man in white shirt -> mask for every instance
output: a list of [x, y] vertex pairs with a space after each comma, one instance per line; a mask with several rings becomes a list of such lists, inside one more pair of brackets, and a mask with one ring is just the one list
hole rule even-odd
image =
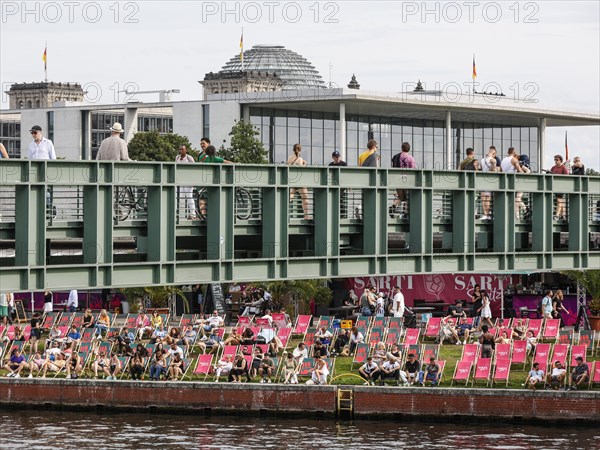
[[31, 160], [56, 160], [56, 153], [52, 141], [44, 137], [42, 133], [42, 129], [39, 125], [35, 125], [31, 128], [30, 132], [34, 140], [29, 144], [28, 157]]
[[308, 356], [308, 352], [304, 343], [300, 342], [298, 345], [293, 351], [293, 357], [300, 367], [301, 367], [302, 364], [304, 359], [309, 357]]
[[96, 158], [98, 160], [125, 161], [130, 161], [127, 144], [120, 136], [124, 131], [120, 123], [116, 122], [110, 128], [111, 136], [103, 140], [100, 145]]
[[400, 290], [400, 286], [395, 286], [395, 294], [393, 298], [392, 312], [394, 317], [400, 317], [400, 318], [404, 316], [405, 308], [405, 302], [404, 297]]
[[170, 348], [167, 353], [168, 353], [168, 356], [174, 356], [175, 354], [179, 354], [182, 359], [184, 358], [184, 353], [183, 349], [182, 349], [174, 343], [172, 344], [171, 344]]
[[[184, 210], [184, 215], [187, 214], [187, 217], [190, 221], [196, 219], [196, 208], [194, 202], [193, 195], [193, 187], [189, 186], [179, 186], [179, 194], [180, 192], [179, 201], [184, 200], [186, 207]], [[181, 145], [179, 149], [179, 154], [176, 156], [175, 161], [178, 164], [193, 164], [194, 160], [192, 156], [187, 153], [187, 148], [185, 145]]]
[[566, 377], [566, 369], [562, 365], [560, 361], [556, 361], [552, 370], [550, 374], [548, 374], [547, 381], [552, 389], [557, 390], [564, 385]]
[[76, 312], [76, 311], [78, 307], [78, 293], [76, 289], [70, 291], [67, 303], [67, 308], [69, 312]]

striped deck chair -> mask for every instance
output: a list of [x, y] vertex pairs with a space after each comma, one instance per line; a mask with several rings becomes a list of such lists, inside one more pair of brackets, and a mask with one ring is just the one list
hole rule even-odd
[[538, 363], [540, 369], [547, 373], [548, 365], [548, 359], [550, 355], [551, 348], [551, 344], [539, 343], [535, 346], [535, 352], [534, 357], [532, 363]]
[[560, 319], [545, 319], [545, 325], [542, 337], [543, 339], [547, 339], [555, 342], [558, 340], [559, 336], [560, 323]]
[[57, 325], [58, 327], [62, 327], [64, 326], [69, 327], [72, 319], [73, 318], [75, 313], [63, 313], [58, 320]]
[[388, 324], [388, 318], [380, 316], [374, 316], [372, 320], [372, 328], [386, 328]]
[[359, 316], [356, 321], [355, 326], [358, 328], [370, 329], [372, 318], [371, 316]]
[[465, 382], [465, 386], [467, 386], [470, 379], [471, 370], [473, 363], [470, 361], [458, 361], [457, 363], [451, 383], [452, 386], [454, 382]]
[[333, 318], [332, 316], [320, 316], [317, 323], [317, 327], [315, 328], [319, 329], [322, 327], [327, 327], [327, 328], [331, 327], [332, 322]]
[[268, 319], [264, 318], [256, 318], [255, 321], [256, 326], [260, 327], [261, 328], [272, 328], [271, 322]]
[[198, 376], [204, 376], [203, 381], [206, 381], [206, 379], [212, 370], [213, 354], [206, 354], [204, 355], [199, 355], [194, 369], [189, 377], [191, 380], [191, 375]]
[[405, 348], [406, 348], [411, 345], [415, 345], [419, 343], [418, 342], [420, 334], [420, 329], [416, 328], [408, 328], [405, 333], [404, 336], [404, 340], [403, 344]]
[[194, 314], [183, 314], [180, 319], [179, 324], [179, 328], [180, 330], [184, 330], [188, 325], [192, 325], [194, 324], [196, 315]]
[[288, 328], [288, 324], [286, 318], [286, 314], [282, 313], [273, 313], [271, 314], [273, 321], [273, 326], [279, 329], [281, 329]]
[[82, 327], [84, 318], [84, 313], [80, 312], [75, 312], [71, 322], [71, 326], [75, 326], [78, 330]]
[[596, 361], [592, 363], [592, 367], [590, 369], [590, 380], [589, 387], [592, 389], [593, 385], [600, 384], [600, 361]]
[[505, 382], [505, 387], [508, 387], [509, 382], [511, 362], [510, 358], [508, 359], [496, 359], [495, 367], [494, 370], [494, 374], [492, 378], [492, 384], [500, 383], [501, 382]]
[[311, 346], [314, 344], [315, 336], [317, 329], [315, 328], [311, 328], [306, 331], [303, 341], [307, 346]]
[[570, 366], [573, 367], [577, 365], [576, 358], [580, 356], [581, 357], [583, 358], [584, 364], [587, 360], [586, 356], [587, 352], [587, 346], [583, 345], [573, 345], [571, 348], [571, 357]]
[[542, 329], [544, 319], [529, 319], [528, 330], [532, 331], [535, 337], [539, 337]]
[[527, 342], [524, 340], [514, 340], [513, 343], [512, 357], [511, 364], [523, 364], [523, 369], [524, 371], [527, 359]]
[[461, 357], [461, 361], [465, 361], [473, 363], [475, 363], [477, 359], [479, 352], [479, 344], [475, 343], [476, 344], [465, 344], [463, 347], [462, 355]]
[[510, 343], [508, 344], [496, 344], [495, 347], [494, 357], [496, 364], [501, 360], [503, 361], [505, 360], [509, 360], [510, 362], [511, 356], [511, 345]]
[[485, 381], [485, 386], [489, 386], [491, 374], [492, 358], [479, 358], [476, 363], [475, 367], [475, 371], [474, 375], [472, 379], [472, 388], [476, 381]]
[[439, 355], [440, 345], [436, 344], [423, 344], [422, 348], [422, 352], [423, 362], [428, 362], [432, 356], [436, 361], [439, 357]]
[[293, 328], [292, 334], [300, 335], [304, 335], [306, 333], [310, 326], [312, 321], [312, 316], [310, 315], [299, 315], [296, 320], [296, 324]]
[[286, 349], [290, 339], [292, 329], [288, 327], [284, 327], [286, 328], [279, 328], [278, 331], [277, 335], [281, 342], [283, 346], [284, 350]]
[[380, 327], [373, 327], [369, 335], [368, 342], [369, 346], [374, 347], [377, 343], [385, 341], [384, 340], [384, 329]]
[[[51, 327], [55, 325], [59, 318], [61, 313], [59, 312], [47, 312], [44, 318], [44, 321], [41, 327], [44, 330], [48, 331]], [[0, 335], [1, 337], [1, 332]]]
[[567, 365], [569, 346], [568, 344], [555, 344], [553, 350], [552, 354], [552, 358], [550, 360], [552, 366], [558, 360], [565, 368]]
[[389, 346], [395, 344], [399, 344], [401, 336], [401, 329], [399, 328], [389, 328], [387, 333], [386, 335], [385, 342], [386, 346]]
[[403, 318], [399, 317], [390, 317], [388, 325], [388, 329], [397, 329], [401, 330], [403, 327]]
[[351, 371], [356, 363], [359, 367], [366, 362], [369, 352], [369, 345], [365, 343], [359, 343], [356, 347], [354, 355], [351, 366]]
[[430, 338], [437, 339], [440, 333], [441, 325], [441, 317], [430, 317], [427, 322], [424, 335], [424, 338]]
[[558, 339], [558, 343], [561, 344], [565, 344], [570, 345], [574, 343], [574, 331], [572, 330], [559, 330]]

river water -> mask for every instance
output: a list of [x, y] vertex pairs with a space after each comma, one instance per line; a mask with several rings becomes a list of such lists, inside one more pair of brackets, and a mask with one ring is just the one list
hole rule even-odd
[[[5, 411], [0, 411], [0, 449], [163, 449], [364, 449], [416, 448], [425, 449], [494, 449], [507, 450], [530, 449], [600, 449], [600, 431], [594, 428], [526, 426], [503, 424], [454, 424], [382, 421], [366, 420], [351, 422], [342, 422], [331, 419], [271, 418], [236, 416], [207, 416], [124, 413], [65, 412], [49, 411]], [[545, 421], [542, 415], [539, 422]]]

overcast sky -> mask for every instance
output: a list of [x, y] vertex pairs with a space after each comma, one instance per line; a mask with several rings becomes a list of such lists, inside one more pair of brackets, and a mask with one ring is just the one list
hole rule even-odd
[[[0, 78], [3, 92], [14, 82], [42, 81], [44, 77], [42, 54], [48, 41], [48, 80], [53, 81], [77, 81], [88, 90], [88, 100], [103, 103], [121, 102], [125, 98], [116, 91], [129, 87], [139, 90], [180, 89], [174, 100], [193, 100], [202, 98], [201, 80], [207, 72], [217, 71], [239, 51], [240, 34], [243, 26], [245, 49], [257, 44], [280, 44], [304, 56], [318, 69], [326, 82], [331, 82], [344, 87], [354, 72], [364, 90], [395, 92], [402, 90], [402, 85], [421, 79], [429, 87], [471, 82], [472, 56], [476, 54], [478, 83], [498, 83], [506, 95], [522, 99], [529, 94], [543, 108], [598, 113], [600, 109], [600, 1], [485, 2], [375, 2], [371, 1], [307, 2], [151, 2], [21, 2], [1, 1], [2, 15], [0, 29]], [[574, 127], [568, 129], [570, 156], [581, 155], [587, 167], [600, 168], [600, 127]], [[547, 129], [546, 167], [550, 167], [552, 154], [564, 152], [564, 128]], [[143, 101], [158, 100], [155, 94], [138, 97]], [[2, 108], [8, 108], [7, 96], [3, 93]]]

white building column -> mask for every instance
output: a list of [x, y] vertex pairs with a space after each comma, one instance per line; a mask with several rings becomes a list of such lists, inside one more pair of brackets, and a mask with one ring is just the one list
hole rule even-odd
[[[346, 155], [347, 151], [346, 146], [346, 136], [345, 103], [341, 102], [339, 106], [340, 127], [339, 132], [339, 147], [338, 151], [340, 152], [341, 158], [343, 161], [347, 161]], [[327, 155], [324, 156], [327, 157]]]
[[545, 161], [544, 163], [545, 155], [545, 150], [546, 144], [545, 146], [546, 123], [546, 118], [539, 118], [538, 135], [538, 145], [537, 149], [538, 167], [538, 172], [540, 172], [542, 167], [544, 167]]
[[131, 140], [138, 131], [138, 107], [126, 107], [124, 114], [124, 122], [123, 126], [125, 131], [124, 134], [124, 138], [126, 142], [130, 142]]
[[82, 132], [82, 137], [81, 135], [83, 152], [81, 156], [82, 160], [92, 160], [92, 152], [91, 148], [92, 138], [91, 128], [92, 124], [92, 112], [89, 110], [82, 110], [82, 124], [81, 128]]
[[446, 131], [445, 139], [446, 149], [446, 161], [447, 159], [446, 167], [449, 171], [455, 169], [453, 162], [453, 155], [452, 136], [451, 113], [450, 109], [446, 113], [446, 127], [445, 125]]

